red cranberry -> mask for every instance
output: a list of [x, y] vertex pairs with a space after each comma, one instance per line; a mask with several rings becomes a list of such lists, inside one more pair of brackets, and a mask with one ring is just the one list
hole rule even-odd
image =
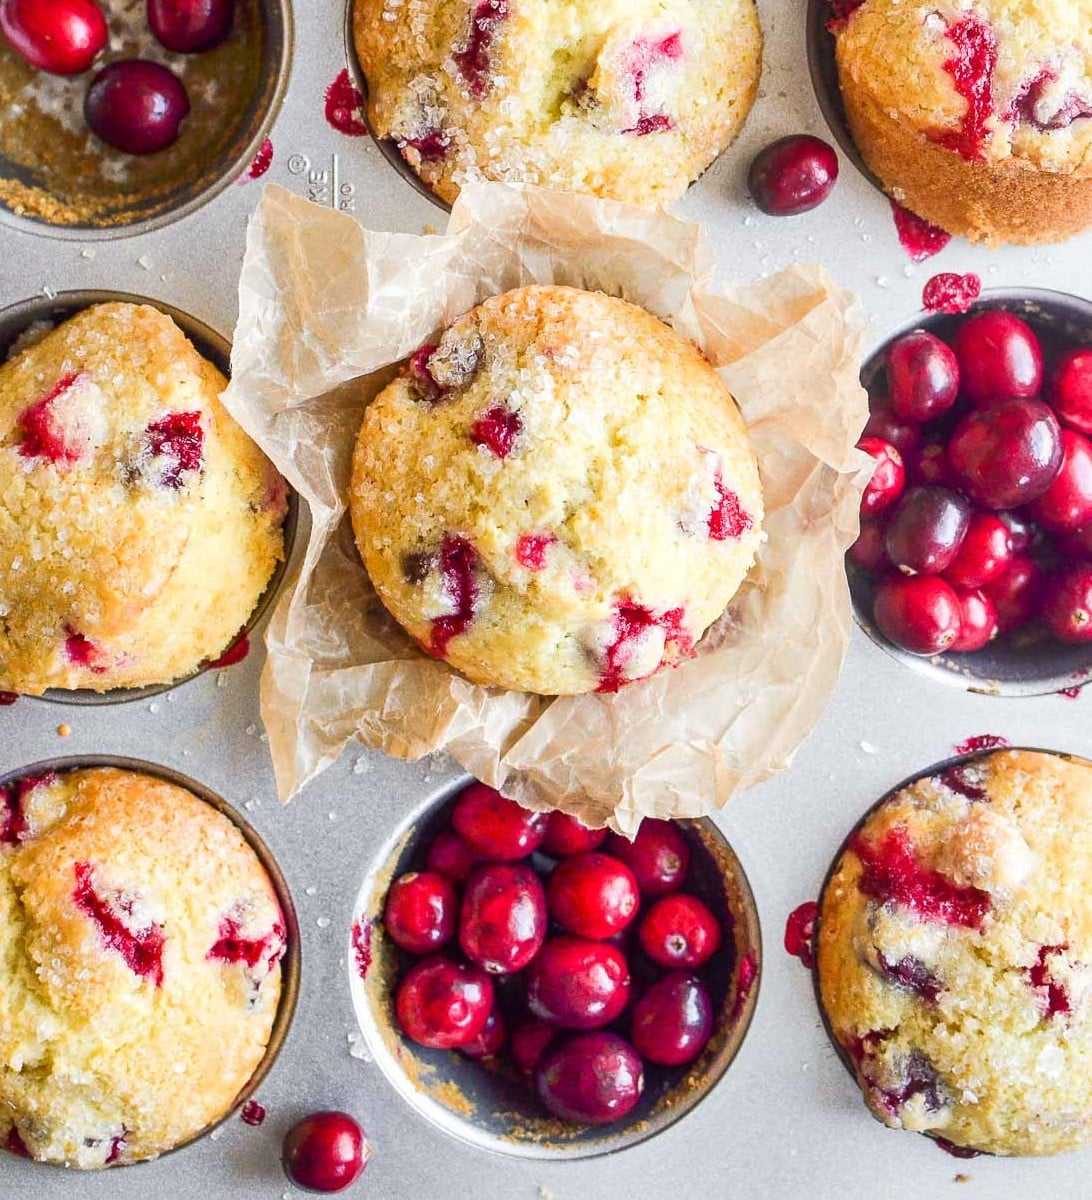
[[459, 1052], [469, 1058], [477, 1060], [495, 1057], [503, 1047], [507, 1039], [507, 1030], [503, 1017], [495, 1008], [489, 1015], [480, 1033], [468, 1042], [459, 1047]]
[[1001, 511], [996, 514], [1006, 527], [1009, 533], [1013, 553], [1022, 553], [1031, 545], [1035, 532], [1033, 524], [1024, 514], [1010, 511]]
[[922, 437], [921, 427], [903, 422], [887, 407], [882, 407], [877, 403], [873, 409], [863, 431], [863, 436], [878, 438], [894, 446], [905, 459], [920, 445]]
[[950, 649], [959, 634], [961, 623], [960, 607], [954, 589], [939, 577], [920, 576], [898, 576], [882, 581], [876, 589], [873, 615], [879, 629], [891, 642], [914, 654], [933, 655]]
[[458, 1048], [477, 1037], [482, 1031], [494, 1003], [493, 987], [489, 977], [476, 968], [456, 963], [442, 956], [434, 956], [424, 960], [411, 969], [399, 984], [395, 1001], [397, 1019], [406, 1036], [422, 1045], [438, 1049]]
[[510, 1048], [512, 1057], [518, 1069], [528, 1075], [532, 1073], [548, 1047], [558, 1035], [559, 1031], [557, 1027], [535, 1018], [531, 1018], [521, 1023], [512, 1033]]
[[528, 1006], [535, 1016], [568, 1028], [591, 1029], [608, 1024], [621, 1014], [629, 998], [630, 986], [629, 969], [623, 954], [611, 944], [568, 936], [559, 936], [547, 940], [527, 971]]
[[997, 578], [1006, 569], [1014, 551], [1009, 527], [996, 515], [979, 512], [971, 516], [966, 534], [956, 556], [944, 573], [947, 580], [957, 588], [976, 589]]
[[283, 1147], [283, 1164], [286, 1175], [292, 1183], [306, 1190], [325, 1193], [339, 1192], [347, 1188], [360, 1177], [370, 1157], [371, 1149], [360, 1125], [347, 1113], [336, 1111], [324, 1111], [312, 1114], [294, 1125], [285, 1136]]
[[577, 818], [558, 811], [549, 814], [545, 836], [540, 847], [543, 852], [555, 858], [565, 858], [596, 849], [601, 845], [607, 836], [607, 829], [592, 830], [587, 827]]
[[223, 41], [231, 30], [234, 12], [234, 0], [147, 0], [147, 17], [152, 33], [165, 48], [180, 53], [197, 53], [211, 49]]
[[909, 489], [891, 516], [887, 527], [885, 543], [887, 554], [893, 564], [904, 571], [923, 574], [939, 574], [950, 566], [961, 546], [969, 524], [971, 509], [965, 498], [952, 490], [934, 486], [920, 486]]
[[190, 112], [190, 103], [184, 86], [180, 79], [164, 66], [147, 60], [129, 59], [113, 62], [98, 73], [89, 88], [85, 101], [85, 117], [92, 131], [106, 143], [128, 154], [141, 155], [156, 153], [172, 145], [178, 138], [181, 124]]
[[949, 411], [955, 403], [959, 388], [959, 369], [955, 355], [949, 346], [933, 335], [923, 330], [916, 330], [893, 341], [886, 351], [885, 360], [891, 410], [904, 421], [921, 424], [934, 420]]
[[455, 830], [473, 850], [492, 861], [514, 861], [527, 857], [541, 845], [547, 826], [547, 815], [529, 811], [484, 784], [475, 783], [462, 792], [453, 808], [452, 823]]
[[1052, 403], [1055, 411], [1062, 422], [1086, 435], [1092, 435], [1092, 346], [1069, 351], [1059, 362], [1054, 372], [1052, 390]]
[[425, 864], [429, 871], [442, 875], [454, 883], [462, 883], [466, 881], [474, 867], [482, 861], [482, 856], [475, 851], [457, 834], [446, 828], [440, 831], [431, 842], [426, 853]]
[[953, 652], [962, 653], [976, 652], [989, 643], [998, 633], [997, 612], [991, 599], [981, 590], [956, 591], [960, 612], [960, 631], [950, 648]]
[[1041, 613], [1044, 623], [1054, 636], [1067, 643], [1084, 643], [1092, 641], [1092, 566], [1086, 563], [1075, 563], [1063, 569], [1047, 583]]
[[530, 867], [520, 864], [488, 864], [476, 868], [468, 880], [463, 898], [459, 922], [459, 940], [463, 951], [470, 960], [492, 974], [504, 974], [518, 971], [528, 965], [541, 946], [547, 930], [546, 896], [540, 879]]
[[604, 847], [606, 851], [626, 864], [634, 874], [640, 894], [646, 898], [656, 897], [675, 890], [683, 884], [689, 870], [691, 854], [688, 843], [677, 827], [669, 821], [645, 818], [632, 842], [613, 832], [609, 835]]
[[611, 1033], [601, 1032], [580, 1035], [563, 1040], [544, 1055], [535, 1071], [535, 1089], [539, 1099], [550, 1113], [562, 1120], [585, 1125], [600, 1125], [619, 1120], [632, 1110], [642, 1095], [644, 1083], [642, 1062], [635, 1050], [620, 1037]]
[[0, 0], [0, 29], [14, 49], [37, 69], [59, 75], [74, 75], [86, 71], [107, 43], [108, 31], [104, 16], [94, 0]]
[[449, 880], [433, 872], [410, 872], [395, 880], [388, 891], [384, 915], [384, 927], [396, 945], [412, 954], [423, 955], [439, 949], [454, 936], [458, 901], [455, 889]]
[[873, 575], [881, 574], [891, 566], [886, 554], [885, 543], [885, 526], [880, 521], [862, 520], [858, 537], [848, 552], [851, 561], [862, 570]]
[[690, 1062], [700, 1054], [711, 1036], [713, 1027], [713, 1006], [709, 992], [697, 977], [681, 971], [670, 974], [652, 985], [634, 1005], [631, 1022], [631, 1036], [635, 1049], [648, 1061], [667, 1066], [677, 1066]]
[[967, 415], [954, 430], [948, 446], [949, 461], [956, 483], [976, 503], [993, 510], [1020, 507], [1048, 490], [1061, 467], [1063, 456], [1061, 432], [1053, 412], [1041, 400], [1009, 399]]
[[596, 939], [610, 938], [628, 925], [636, 915], [639, 903], [637, 882], [631, 870], [620, 860], [604, 853], [590, 852], [564, 860], [549, 875], [546, 889], [550, 915], [567, 931], [581, 937]]
[[906, 474], [901, 455], [893, 445], [873, 437], [864, 437], [856, 445], [875, 460], [875, 468], [861, 498], [861, 513], [868, 516], [875, 516], [887, 509], [901, 496], [905, 485]]
[[769, 215], [778, 216], [796, 215], [815, 208], [828, 198], [837, 180], [839, 169], [837, 155], [831, 146], [817, 137], [806, 135], [794, 135], [779, 139], [762, 150], [753, 161], [748, 176], [749, 190], [760, 210]]
[[1063, 456], [1061, 468], [1046, 491], [1031, 503], [1029, 510], [1034, 520], [1047, 529], [1054, 532], [1071, 533], [1092, 522], [1092, 443], [1081, 434], [1066, 428], [1061, 433]]
[[1016, 554], [1003, 574], [983, 588], [985, 593], [995, 606], [999, 632], [1005, 634], [1012, 632], [1028, 623], [1037, 612], [1042, 572], [1036, 562], [1026, 555]]
[[641, 923], [638, 934], [641, 947], [652, 961], [666, 968], [698, 968], [708, 961], [720, 946], [722, 938], [721, 928], [715, 916], [704, 903], [691, 895], [677, 894], [661, 898], [648, 909]]
[[975, 405], [988, 405], [1015, 398], [1029, 398], [1037, 395], [1041, 386], [1043, 369], [1041, 349], [1035, 333], [1023, 320], [1008, 312], [998, 309], [978, 313], [963, 323], [955, 334], [953, 345], [959, 366], [962, 392]]

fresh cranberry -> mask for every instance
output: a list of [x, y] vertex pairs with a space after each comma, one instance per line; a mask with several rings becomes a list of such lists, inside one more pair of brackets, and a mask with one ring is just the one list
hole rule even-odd
[[690, 895], [678, 894], [661, 898], [648, 909], [641, 922], [638, 933], [641, 947], [652, 961], [669, 969], [684, 968], [695, 969], [706, 963], [720, 947], [722, 936], [720, 925], [715, 916], [703, 902]]
[[545, 836], [540, 847], [543, 852], [555, 858], [565, 858], [596, 849], [601, 845], [607, 836], [607, 829], [589, 829], [577, 818], [558, 811], [549, 814]]
[[59, 75], [75, 75], [86, 71], [108, 42], [107, 22], [95, 0], [0, 0], [0, 28], [13, 48], [37, 69]]
[[631, 1022], [631, 1037], [636, 1050], [648, 1061], [666, 1066], [677, 1066], [690, 1062], [700, 1054], [710, 1038], [713, 1028], [713, 1004], [708, 990], [697, 977], [681, 971], [670, 974], [652, 985], [634, 1005]]
[[1063, 568], [1058, 574], [1047, 582], [1040, 612], [1044, 623], [1054, 636], [1067, 643], [1083, 643], [1092, 641], [1092, 566], [1086, 563], [1076, 563]]
[[493, 861], [514, 861], [527, 857], [541, 845], [547, 827], [547, 815], [529, 811], [484, 784], [474, 783], [460, 794], [452, 813], [452, 824], [455, 830], [474, 851]]
[[933, 655], [950, 649], [960, 632], [961, 616], [958, 598], [950, 585], [937, 576], [896, 576], [882, 581], [876, 589], [873, 614], [880, 631], [893, 643], [914, 654]]
[[396, 879], [388, 891], [384, 915], [384, 927], [396, 945], [412, 954], [423, 955], [436, 951], [448, 942], [455, 933], [458, 898], [453, 884], [441, 875], [431, 872], [410, 872]]
[[956, 594], [960, 611], [960, 630], [950, 649], [957, 653], [969, 653], [979, 651], [998, 634], [997, 612], [992, 600], [981, 590], [957, 590]]
[[88, 89], [85, 101], [85, 117], [92, 131], [107, 144], [128, 154], [143, 155], [159, 152], [172, 145], [178, 139], [181, 124], [189, 114], [190, 104], [184, 85], [168, 68], [148, 60], [129, 59], [113, 62], [98, 73]]
[[1040, 525], [1053, 532], [1072, 533], [1092, 522], [1092, 443], [1081, 434], [1065, 428], [1061, 433], [1063, 456], [1061, 468], [1046, 491], [1031, 503], [1029, 510], [1031, 515]]
[[967, 531], [956, 555], [944, 573], [947, 580], [957, 588], [977, 589], [1001, 575], [1011, 560], [1013, 553], [1012, 539], [1009, 528], [997, 515], [978, 512], [971, 516]]
[[792, 135], [775, 141], [760, 152], [752, 162], [748, 178], [748, 184], [751, 195], [762, 212], [775, 216], [791, 216], [812, 210], [828, 198], [838, 178], [839, 167], [836, 153], [829, 144], [812, 135]]
[[624, 954], [611, 944], [568, 936], [559, 936], [547, 940], [529, 968], [527, 975], [527, 1001], [533, 1015], [567, 1028], [592, 1029], [608, 1024], [619, 1016], [625, 1007], [630, 994], [630, 973]]
[[922, 424], [942, 416], [953, 407], [959, 390], [960, 376], [955, 354], [943, 341], [923, 330], [916, 330], [897, 339], [888, 346], [885, 357], [890, 406], [895, 415], [908, 422]]
[[632, 842], [614, 833], [609, 834], [604, 848], [608, 853], [624, 862], [634, 874], [641, 896], [649, 899], [677, 890], [685, 880], [689, 870], [691, 857], [689, 845], [679, 829], [669, 821], [645, 818]]
[[501, 1013], [495, 1009], [490, 1013], [482, 1030], [475, 1038], [459, 1047], [459, 1052], [469, 1058], [477, 1060], [495, 1057], [503, 1047], [507, 1039], [507, 1029]]
[[529, 1075], [533, 1072], [546, 1050], [558, 1035], [559, 1031], [557, 1027], [535, 1018], [529, 1018], [516, 1027], [512, 1034], [510, 1048], [513, 1061], [519, 1070]]
[[1009, 511], [1001, 511], [996, 514], [1006, 527], [1009, 533], [1013, 553], [1023, 553], [1031, 544], [1035, 534], [1035, 527], [1025, 514]]
[[861, 522], [859, 535], [848, 552], [851, 561], [862, 570], [872, 575], [879, 575], [892, 566], [886, 554], [885, 541], [885, 527], [882, 522], [865, 519]]
[[937, 441], [929, 441], [908, 453], [904, 460], [907, 479], [914, 484], [924, 484], [936, 486], [951, 486], [951, 474], [948, 463], [946, 447], [944, 443]]
[[562, 1120], [585, 1125], [600, 1125], [619, 1120], [632, 1110], [640, 1098], [644, 1086], [643, 1067], [639, 1055], [623, 1038], [611, 1033], [601, 1032], [580, 1035], [563, 1040], [544, 1055], [535, 1071], [535, 1089], [539, 1099], [550, 1113]]
[[438, 955], [424, 960], [411, 969], [398, 986], [395, 1002], [396, 1015], [402, 1030], [412, 1041], [436, 1049], [458, 1048], [481, 1034], [494, 1002], [493, 986], [488, 976], [479, 970]]
[[476, 865], [482, 861], [482, 856], [472, 849], [460, 836], [450, 829], [443, 829], [435, 836], [429, 846], [425, 858], [425, 864], [428, 870], [443, 876], [456, 884], [465, 882]]
[[938, 574], [946, 570], [954, 560], [963, 542], [970, 520], [971, 509], [966, 499], [957, 492], [937, 486], [918, 486], [907, 491], [888, 521], [885, 543], [887, 554], [893, 564], [904, 571], [923, 574]]
[[631, 870], [622, 861], [607, 854], [593, 851], [563, 860], [548, 877], [546, 892], [550, 915], [567, 931], [578, 936], [593, 939], [607, 939], [618, 933], [628, 925], [636, 915], [639, 903], [637, 882]]
[[957, 485], [976, 503], [993, 510], [1019, 507], [1041, 495], [1051, 486], [1063, 463], [1063, 445], [1060, 428], [1052, 411], [1041, 401], [1029, 399], [1008, 399], [971, 413], [958, 424], [949, 442], [948, 459]]
[[226, 39], [231, 29], [234, 12], [234, 0], [147, 0], [147, 17], [152, 33], [165, 48], [180, 53], [197, 53], [211, 49]]
[[1052, 405], [1060, 420], [1065, 424], [1086, 435], [1092, 436], [1092, 346], [1069, 351], [1060, 361], [1054, 371], [1052, 389]]
[[861, 498], [861, 513], [868, 516], [875, 516], [887, 509], [900, 497], [905, 486], [906, 474], [901, 455], [893, 445], [873, 437], [863, 437], [856, 447], [870, 455], [875, 461], [875, 468]]
[[890, 408], [881, 406], [877, 402], [863, 430], [863, 436], [877, 438], [894, 446], [905, 459], [919, 446], [923, 435], [919, 426], [901, 421]]
[[470, 960], [492, 974], [503, 974], [518, 971], [528, 965], [543, 943], [547, 927], [546, 897], [540, 877], [530, 867], [520, 864], [488, 864], [475, 868], [466, 885], [459, 920], [459, 939], [461, 947]]
[[1037, 337], [1029, 325], [1011, 313], [997, 309], [976, 314], [963, 323], [955, 334], [953, 346], [959, 366], [962, 393], [975, 405], [986, 405], [1017, 398], [1030, 398], [1037, 395], [1042, 384], [1043, 366], [1041, 349]]
[[997, 579], [986, 585], [983, 590], [995, 607], [999, 632], [1005, 634], [1015, 631], [1028, 623], [1036, 614], [1041, 588], [1042, 570], [1034, 560], [1022, 553], [1013, 556], [1008, 567]]
[[323, 1193], [334, 1193], [346, 1189], [361, 1176], [372, 1151], [360, 1125], [349, 1114], [338, 1111], [322, 1111], [310, 1115], [293, 1126], [286, 1135], [283, 1144], [283, 1167], [290, 1181], [303, 1189]]

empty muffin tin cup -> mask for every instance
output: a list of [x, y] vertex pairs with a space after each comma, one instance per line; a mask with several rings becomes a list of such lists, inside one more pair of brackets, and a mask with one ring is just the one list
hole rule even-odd
[[[232, 32], [224, 43], [200, 54], [171, 54], [148, 31], [143, 5], [126, 0], [109, 0], [104, 4], [111, 34], [109, 46], [85, 75], [63, 77], [35, 71], [0, 38], [0, 103], [9, 113], [0, 124], [0, 221], [30, 233], [82, 241], [117, 238], [148, 232], [191, 213], [226, 188], [254, 163], [283, 100], [291, 67], [293, 35], [291, 0], [236, 0]], [[187, 86], [191, 107], [175, 145], [151, 155], [130, 156], [107, 146], [88, 131], [83, 114], [84, 96], [95, 73], [110, 62], [134, 57], [151, 59], [174, 70]]]
[[[230, 1119], [257, 1091], [269, 1074], [286, 1040], [295, 1014], [300, 988], [301, 964], [301, 940], [296, 912], [287, 882], [275, 858], [255, 829], [230, 803], [201, 783], [168, 767], [129, 757], [108, 755], [81, 755], [47, 759], [0, 775], [0, 790], [26, 777], [96, 768], [109, 768], [145, 774], [185, 789], [220, 813], [235, 825], [259, 860], [272, 885], [284, 920], [286, 947], [281, 963], [281, 988], [276, 1017], [262, 1058], [250, 1079], [224, 1114], [186, 1140], [148, 1161], [154, 1162], [196, 1143]], [[140, 1167], [143, 1163], [121, 1164], [121, 1169]]]
[[[202, 321], [169, 304], [143, 296], [115, 291], [81, 290], [58, 293], [51, 297], [40, 295], [0, 310], [0, 363], [4, 362], [21, 334], [36, 323], [58, 324], [86, 308], [96, 304], [117, 302], [149, 305], [171, 317], [201, 355], [216, 366], [226, 377], [230, 376], [231, 347], [229, 341]], [[73, 705], [106, 705], [150, 698], [168, 691], [216, 667], [215, 661], [203, 665], [190, 675], [170, 682], [139, 688], [119, 688], [108, 691], [50, 689], [40, 697], [26, 697]], [[277, 594], [293, 551], [298, 523], [299, 502], [296, 492], [286, 483], [287, 511], [283, 525], [284, 553], [242, 632], [248, 638], [254, 635]]]
[[415, 808], [379, 850], [363, 882], [354, 911], [356, 915], [346, 948], [353, 1005], [369, 1051], [395, 1090], [428, 1121], [464, 1143], [499, 1154], [528, 1159], [557, 1160], [588, 1158], [629, 1148], [671, 1127], [710, 1093], [728, 1069], [746, 1036], [757, 1001], [761, 970], [761, 941], [757, 907], [742, 865], [721, 832], [707, 819], [676, 822], [692, 849], [692, 889], [717, 916], [726, 932], [725, 947], [704, 970], [716, 1013], [715, 1034], [697, 1061], [672, 1069], [645, 1063], [645, 1091], [638, 1105], [621, 1121], [602, 1127], [569, 1126], [549, 1116], [513, 1067], [474, 1062], [453, 1051], [434, 1051], [410, 1042], [401, 1033], [394, 1012], [394, 987], [411, 960], [384, 935], [382, 914], [389, 883], [421, 861], [428, 842], [447, 822], [457, 794], [468, 784], [465, 780]]
[[[1082, 686], [1092, 678], [1092, 645], [1065, 644], [1038, 630], [992, 641], [980, 651], [967, 654], [946, 653], [930, 657], [916, 656], [892, 644], [879, 630], [872, 617], [874, 580], [847, 558], [847, 570], [857, 623], [876, 644], [903, 664], [932, 679], [976, 693], [1012, 697], [1039, 696]], [[1061, 293], [1034, 289], [985, 290], [968, 315], [991, 309], [1003, 309], [1020, 316], [1035, 330], [1043, 345], [1046, 375], [1056, 357], [1075, 346], [1092, 344], [1092, 301]], [[915, 329], [924, 329], [947, 341], [966, 316], [921, 312], [888, 335], [863, 365], [861, 381], [871, 395], [881, 393], [885, 385], [884, 355], [891, 342]]]

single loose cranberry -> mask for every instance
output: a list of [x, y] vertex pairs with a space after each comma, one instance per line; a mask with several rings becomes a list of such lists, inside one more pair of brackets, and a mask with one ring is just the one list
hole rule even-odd
[[708, 990], [696, 976], [680, 971], [671, 973], [652, 985], [635, 1004], [631, 1020], [631, 1036], [635, 1049], [648, 1061], [667, 1066], [682, 1065], [695, 1059], [705, 1047], [713, 1031], [713, 1005]]
[[546, 895], [541, 881], [533, 869], [521, 864], [485, 864], [474, 869], [467, 882], [459, 917], [459, 939], [461, 948], [470, 960], [491, 974], [503, 974], [519, 971], [529, 964], [543, 943], [547, 928]]
[[607, 837], [607, 829], [592, 830], [585, 826], [578, 818], [558, 811], [549, 814], [545, 836], [540, 847], [543, 852], [553, 857], [564, 858], [597, 849]]
[[459, 1047], [459, 1052], [465, 1056], [475, 1060], [495, 1057], [503, 1047], [507, 1039], [507, 1030], [503, 1016], [495, 1007], [490, 1013], [480, 1033], [468, 1042]]
[[494, 1000], [493, 986], [488, 976], [479, 970], [438, 955], [424, 960], [411, 969], [398, 986], [395, 1003], [396, 1014], [401, 1028], [410, 1039], [422, 1045], [438, 1049], [459, 1048], [480, 1034], [492, 1009]]
[[999, 632], [1003, 634], [1011, 633], [1027, 624], [1036, 614], [1042, 582], [1042, 570], [1033, 559], [1023, 554], [1015, 554], [1004, 572], [995, 580], [982, 589], [995, 606]]
[[1060, 427], [1052, 411], [1041, 401], [1029, 399], [1010, 399], [980, 409], [966, 416], [956, 427], [948, 444], [948, 458], [955, 483], [976, 503], [993, 510], [1016, 508], [1028, 503], [1044, 493], [1055, 479], [1062, 465], [1063, 447]]
[[632, 842], [613, 832], [609, 835], [604, 846], [605, 851], [626, 864], [634, 874], [641, 897], [650, 898], [666, 894], [680, 888], [688, 873], [691, 859], [690, 848], [684, 836], [671, 821], [645, 818]]
[[604, 853], [593, 851], [561, 861], [548, 878], [546, 892], [550, 915], [567, 931], [578, 936], [593, 939], [607, 939], [618, 933], [630, 923], [637, 914], [639, 899], [637, 881], [631, 870], [621, 860]]
[[334, 1193], [346, 1189], [361, 1176], [372, 1151], [360, 1125], [351, 1115], [338, 1111], [321, 1111], [310, 1115], [293, 1126], [286, 1135], [283, 1144], [283, 1167], [290, 1181], [303, 1189], [323, 1193]]
[[1046, 491], [1029, 505], [1030, 515], [1041, 525], [1052, 532], [1072, 533], [1092, 522], [1092, 443], [1081, 434], [1065, 428], [1061, 433], [1063, 452], [1061, 468]]
[[450, 829], [443, 829], [435, 836], [429, 846], [425, 858], [425, 864], [428, 870], [444, 876], [454, 883], [462, 883], [466, 881], [474, 867], [482, 861], [482, 856], [470, 847], [460, 836]]
[[1060, 360], [1054, 372], [1052, 387], [1052, 405], [1060, 420], [1067, 425], [1086, 435], [1092, 436], [1092, 347], [1084, 347], [1069, 352]]
[[432, 872], [410, 872], [396, 879], [388, 891], [384, 915], [384, 927], [396, 945], [410, 953], [420, 955], [432, 953], [447, 943], [455, 933], [458, 908], [458, 898], [453, 884], [442, 875]]
[[94, 0], [0, 0], [0, 29], [14, 49], [37, 69], [59, 75], [74, 75], [86, 71], [107, 43], [108, 31], [103, 13]]
[[474, 783], [460, 794], [452, 813], [452, 824], [455, 830], [473, 850], [493, 861], [513, 861], [527, 857], [539, 847], [545, 835], [548, 819], [546, 815], [529, 811], [484, 784]]
[[950, 649], [957, 653], [971, 653], [981, 649], [997, 636], [998, 626], [996, 609], [992, 601], [982, 590], [958, 590], [956, 594], [960, 611], [960, 630]]
[[876, 589], [873, 614], [880, 631], [894, 644], [914, 654], [933, 655], [950, 649], [960, 632], [961, 616], [958, 598], [950, 585], [937, 576], [897, 576], [882, 581]]
[[894, 446], [877, 438], [865, 437], [857, 443], [857, 448], [870, 455], [875, 461], [875, 467], [861, 498], [861, 513], [868, 516], [875, 516], [887, 509], [900, 497], [905, 487], [906, 473], [901, 455]]
[[230, 33], [234, 12], [234, 0], [147, 0], [147, 17], [152, 33], [165, 48], [180, 53], [197, 53], [211, 49], [222, 42]]
[[562, 1120], [584, 1125], [602, 1125], [621, 1119], [638, 1103], [644, 1087], [643, 1065], [637, 1052], [623, 1039], [615, 1034], [602, 1032], [580, 1035], [561, 1041], [544, 1055], [535, 1071], [535, 1089], [539, 1099], [550, 1113]]
[[529, 1075], [533, 1072], [546, 1050], [558, 1035], [559, 1031], [557, 1027], [535, 1018], [529, 1018], [516, 1027], [511, 1036], [510, 1047], [512, 1058], [519, 1070]]
[[98, 73], [89, 88], [85, 100], [85, 117], [92, 131], [106, 143], [128, 154], [143, 155], [159, 152], [171, 146], [178, 139], [181, 124], [189, 114], [190, 104], [183, 82], [165, 66], [147, 60], [129, 59], [113, 62]]
[[927, 331], [916, 330], [893, 341], [886, 351], [885, 359], [890, 406], [895, 415], [908, 422], [922, 424], [940, 417], [950, 410], [954, 404], [959, 390], [959, 369], [955, 355], [949, 346]]
[[955, 334], [953, 346], [959, 366], [962, 393], [975, 405], [988, 405], [1015, 398], [1029, 398], [1037, 395], [1042, 384], [1043, 366], [1041, 349], [1037, 337], [1029, 325], [1011, 313], [998, 309], [976, 314], [963, 323]]
[[977, 512], [972, 515], [962, 543], [955, 557], [944, 573], [947, 580], [957, 588], [977, 589], [997, 578], [1007, 567], [1013, 555], [1013, 543], [1009, 527], [995, 514]]
[[650, 907], [642, 919], [638, 934], [641, 947], [653, 962], [670, 969], [683, 968], [695, 969], [705, 964], [720, 947], [722, 936], [721, 927], [715, 916], [703, 902], [690, 895], [678, 894], [661, 898]]
[[751, 163], [748, 179], [749, 190], [758, 207], [767, 215], [784, 216], [796, 215], [815, 208], [828, 198], [837, 180], [839, 169], [837, 155], [830, 145], [818, 138], [808, 135], [794, 135], [779, 139], [762, 150]]
[[542, 1019], [567, 1028], [592, 1029], [608, 1024], [619, 1016], [625, 1007], [630, 994], [630, 973], [625, 957], [617, 948], [609, 943], [578, 938], [565, 935], [548, 939], [527, 971], [527, 1001], [532, 1014]]
[[878, 438], [894, 446], [905, 459], [920, 445], [922, 439], [921, 426], [901, 421], [891, 409], [876, 402], [863, 431], [863, 436]]
[[1046, 583], [1041, 608], [1042, 621], [1054, 636], [1067, 643], [1086, 643], [1092, 641], [1092, 566], [1087, 563], [1076, 563], [1064, 568]]
[[952, 490], [935, 486], [919, 486], [908, 490], [890, 517], [887, 527], [885, 544], [888, 557], [895, 566], [908, 573], [938, 574], [946, 570], [956, 557], [969, 526], [971, 507], [963, 496]]
[[851, 561], [861, 569], [872, 575], [878, 575], [889, 569], [891, 565], [886, 553], [885, 542], [885, 525], [879, 521], [864, 519], [861, 523], [859, 535], [848, 552]]

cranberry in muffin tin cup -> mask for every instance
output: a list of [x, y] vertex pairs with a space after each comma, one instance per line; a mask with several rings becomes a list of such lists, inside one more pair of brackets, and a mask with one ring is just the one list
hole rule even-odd
[[[394, 987], [415, 959], [395, 946], [382, 923], [390, 883], [406, 872], [418, 870], [433, 839], [446, 829], [456, 801], [473, 781], [465, 779], [411, 811], [379, 851], [366, 872], [354, 909], [355, 919], [345, 943], [353, 1005], [368, 1051], [399, 1095], [431, 1123], [462, 1142], [495, 1153], [528, 1159], [551, 1160], [590, 1158], [631, 1147], [670, 1127], [706, 1097], [726, 1073], [747, 1035], [757, 1001], [761, 972], [761, 938], [757, 907], [743, 867], [723, 835], [709, 819], [672, 822], [689, 846], [691, 858], [688, 889], [708, 906], [724, 931], [724, 945], [702, 968], [713, 1003], [713, 1033], [703, 1052], [685, 1067], [666, 1067], [644, 1062], [644, 1092], [624, 1118], [602, 1126], [566, 1124], [549, 1115], [509, 1060], [483, 1062], [454, 1050], [428, 1049], [405, 1038], [395, 1015]], [[522, 972], [489, 976], [502, 1009], [522, 987]], [[554, 859], [536, 854], [526, 861], [533, 867], [548, 866]], [[631, 926], [618, 938], [637, 931]], [[628, 1009], [622, 1021], [628, 1031]]]
[[[152, 306], [171, 318], [200, 354], [229, 378], [231, 347], [227, 339], [202, 321], [167, 303], [134, 294], [102, 290], [79, 290], [59, 293], [53, 297], [37, 296], [0, 310], [0, 362], [4, 361], [20, 335], [36, 322], [60, 323], [87, 308], [101, 303], [120, 302]], [[204, 664], [193, 674], [167, 683], [138, 688], [119, 688], [104, 692], [52, 689], [39, 696], [25, 698], [84, 706], [109, 705], [150, 698], [169, 691], [210, 670], [239, 660], [231, 655], [244, 638], [254, 639], [279, 590], [294, 550], [299, 511], [298, 496], [286, 482], [287, 512], [283, 523], [284, 557], [277, 563], [266, 587], [238, 639], [218, 659]]]
[[[846, 562], [856, 621], [876, 644], [899, 661], [930, 678], [980, 694], [1015, 697], [1045, 695], [1080, 687], [1092, 679], [1092, 644], [1067, 644], [1031, 627], [992, 641], [973, 653], [944, 652], [930, 656], [915, 655], [891, 643], [880, 630], [873, 615], [875, 582], [849, 555]], [[885, 384], [885, 357], [888, 346], [913, 330], [925, 330], [949, 344], [958, 328], [970, 317], [991, 310], [1009, 311], [1027, 323], [1039, 338], [1044, 353], [1044, 380], [1049, 380], [1054, 365], [1063, 354], [1078, 347], [1092, 345], [1092, 301], [1057, 292], [1034, 289], [992, 289], [984, 292], [966, 315], [921, 312], [890, 333], [865, 362], [860, 379], [872, 398], [883, 395]]]

